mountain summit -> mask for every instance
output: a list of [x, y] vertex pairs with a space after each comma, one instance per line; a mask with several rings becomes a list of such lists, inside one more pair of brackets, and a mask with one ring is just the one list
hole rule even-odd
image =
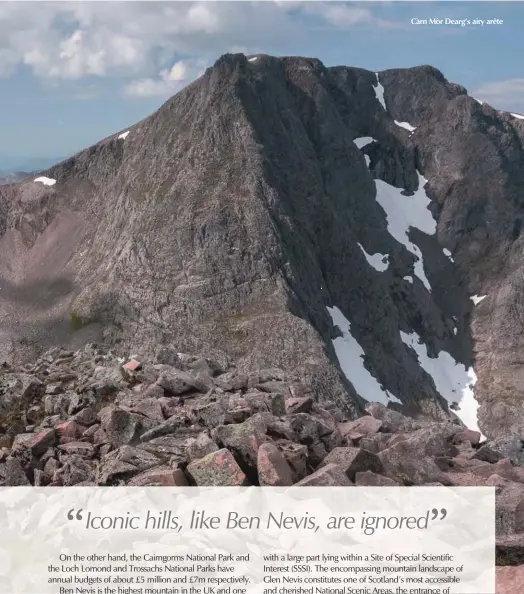
[[430, 65], [375, 73], [352, 67], [326, 67], [316, 59], [228, 54], [149, 117], [83, 151], [34, 178], [0, 188], [0, 357], [23, 360], [58, 344], [74, 348], [88, 341], [106, 342], [123, 351], [149, 355], [173, 344], [180, 351], [209, 353], [219, 361], [234, 361], [239, 369], [278, 367], [298, 372], [321, 400], [333, 400], [355, 418], [363, 412], [365, 400], [378, 400], [409, 415], [445, 419], [456, 414], [472, 429], [478, 420], [486, 436], [524, 429], [522, 399], [524, 302], [521, 228], [524, 215], [524, 120], [480, 103]]

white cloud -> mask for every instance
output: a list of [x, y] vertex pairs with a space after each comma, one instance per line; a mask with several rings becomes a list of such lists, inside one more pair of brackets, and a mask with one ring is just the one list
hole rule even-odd
[[125, 88], [125, 94], [129, 96], [140, 97], [168, 96], [179, 90], [189, 82], [194, 79], [203, 74], [206, 64], [202, 61], [181, 61], [176, 62], [170, 69], [162, 70], [158, 78], [145, 78], [136, 80], [127, 84]]
[[163, 71], [162, 76], [166, 81], [171, 81], [176, 82], [184, 80], [188, 70], [186, 65], [183, 61], [179, 61], [174, 64], [170, 70]]
[[516, 112], [524, 106], [524, 78], [515, 78], [499, 81], [495, 81], [483, 84], [477, 89], [471, 92], [471, 95], [482, 101], [486, 102], [496, 108], [501, 109], [514, 109]]
[[135, 86], [152, 91], [167, 83], [162, 76], [153, 79], [150, 74], [164, 68], [178, 56], [196, 56], [209, 61], [234, 48], [246, 48], [251, 54], [270, 50], [276, 53], [292, 53], [295, 46], [308, 38], [308, 26], [300, 16], [315, 16], [329, 26], [353, 26], [377, 22], [368, 8], [359, 8], [332, 2], [198, 2], [191, 2], [18, 2], [0, 2], [0, 76], [7, 76], [19, 66], [26, 65], [38, 78], [78, 80], [88, 76], [119, 76], [136, 78]]
[[344, 4], [333, 4], [327, 3], [324, 5], [321, 3], [317, 3], [305, 8], [310, 12], [322, 16], [327, 23], [339, 27], [350, 26], [358, 24], [372, 22], [374, 18], [370, 10], [365, 8], [355, 7], [348, 6]]
[[379, 18], [374, 15], [371, 9], [359, 6], [349, 5], [343, 2], [311, 2], [307, 1], [299, 3], [291, 2], [282, 2], [281, 5], [290, 4], [300, 4], [303, 11], [309, 14], [314, 15], [320, 18], [327, 24], [335, 28], [342, 28], [344, 29], [357, 26], [370, 26], [384, 28], [394, 28], [400, 25], [395, 22]]

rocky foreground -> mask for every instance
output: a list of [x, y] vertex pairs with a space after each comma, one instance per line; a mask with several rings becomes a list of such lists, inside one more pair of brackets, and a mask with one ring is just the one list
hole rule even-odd
[[[524, 444], [516, 434], [482, 443], [480, 434], [453, 422], [438, 423], [411, 419], [378, 403], [367, 404], [368, 415], [350, 422], [332, 402], [316, 403], [298, 379], [273, 368], [245, 374], [206, 358], [187, 355], [163, 347], [153, 363], [135, 358], [121, 359], [104, 347], [89, 345], [76, 353], [57, 348], [46, 353], [33, 364], [15, 369], [4, 363], [0, 371], [0, 484], [7, 486], [184, 485], [353, 486], [438, 485], [449, 486], [488, 485], [497, 487], [497, 564], [507, 566], [524, 564]], [[506, 575], [506, 580], [514, 580], [516, 568]]]

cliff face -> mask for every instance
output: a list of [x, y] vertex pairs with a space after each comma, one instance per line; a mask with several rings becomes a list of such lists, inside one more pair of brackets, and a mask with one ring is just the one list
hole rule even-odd
[[478, 377], [474, 392], [480, 403], [481, 428], [486, 435], [521, 429], [521, 316], [520, 293], [524, 172], [522, 166], [524, 121], [480, 104], [430, 66], [374, 73], [347, 67], [326, 68], [315, 59], [227, 55], [150, 117], [46, 171], [42, 180], [0, 187], [0, 349], [4, 358], [23, 359], [58, 343], [74, 349], [89, 340], [102, 340], [124, 351], [150, 356], [162, 345], [175, 344], [180, 351], [206, 352], [225, 364], [234, 359], [239, 370], [274, 366], [298, 372], [320, 400], [335, 400], [352, 418], [362, 413], [365, 400], [381, 400], [411, 415], [427, 415], [440, 419], [450, 416], [449, 403], [470, 426], [475, 424], [475, 402], [468, 387]]

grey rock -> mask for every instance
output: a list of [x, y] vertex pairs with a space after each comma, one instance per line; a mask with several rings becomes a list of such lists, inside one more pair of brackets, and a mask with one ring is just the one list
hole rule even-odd
[[257, 462], [258, 478], [260, 486], [291, 486], [294, 481], [293, 471], [277, 446], [272, 443], [262, 443], [258, 449]]
[[524, 466], [524, 441], [519, 435], [513, 434], [509, 434], [500, 436], [493, 440], [487, 442], [480, 447], [474, 456], [476, 459], [494, 463], [505, 458], [509, 458], [516, 466]]
[[307, 486], [311, 487], [316, 486], [352, 486], [353, 484], [349, 479], [343, 469], [335, 464], [328, 464], [296, 483], [296, 486]]
[[197, 437], [188, 439], [186, 446], [187, 457], [189, 461], [202, 458], [207, 455], [219, 449], [215, 442], [205, 433], [205, 432], [201, 432]]
[[126, 411], [115, 406], [104, 408], [100, 413], [101, 425], [101, 429], [105, 434], [112, 445], [116, 447], [127, 444], [135, 444], [139, 443], [141, 437], [147, 430], [144, 417]]
[[31, 484], [25, 473], [19, 460], [15, 457], [8, 457], [5, 464], [5, 486], [27, 486]]
[[344, 471], [350, 480], [354, 482], [355, 476], [357, 472], [371, 471], [378, 474], [385, 473], [381, 461], [378, 456], [368, 451], [357, 448], [349, 447], [337, 447], [325, 457], [320, 466], [322, 467], [331, 464], [335, 464]]

